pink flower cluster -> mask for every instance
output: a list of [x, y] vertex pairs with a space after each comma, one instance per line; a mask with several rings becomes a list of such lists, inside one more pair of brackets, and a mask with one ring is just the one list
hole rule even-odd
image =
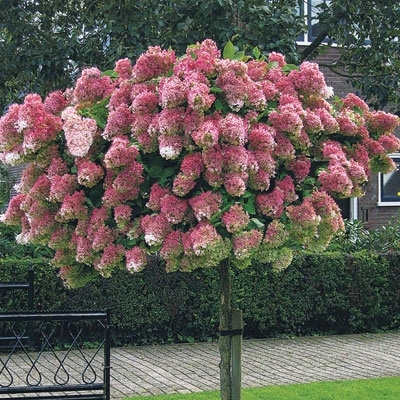
[[96, 121], [90, 118], [85, 118], [79, 115], [75, 107], [68, 107], [62, 112], [61, 117], [63, 120], [63, 129], [65, 136], [67, 148], [70, 154], [75, 157], [82, 157], [86, 156], [93, 143], [94, 137], [97, 131], [97, 125]]
[[110, 77], [106, 75], [102, 75], [101, 71], [98, 68], [92, 67], [83, 70], [81, 75], [77, 82], [73, 92], [74, 102], [79, 103], [91, 102], [96, 100], [100, 100], [110, 95], [114, 89], [114, 85]]
[[255, 260], [272, 263], [274, 270], [288, 266], [295, 248], [324, 249], [335, 233], [344, 229], [340, 211], [332, 197], [360, 196], [371, 171], [387, 172], [394, 167], [387, 153], [398, 151], [400, 142], [393, 132], [400, 122], [396, 116], [381, 111], [374, 112], [358, 97], [352, 94], [332, 105], [328, 100], [332, 94], [316, 64], [307, 61], [297, 68], [287, 65], [283, 55], [272, 52], [266, 60], [224, 60], [215, 43], [209, 39], [188, 47], [185, 56], [177, 58], [174, 51], [152, 46], [132, 65], [128, 59], [119, 60], [114, 68], [118, 78], [112, 78], [95, 68], [85, 69], [73, 89], [53, 92], [43, 101], [35, 94], [28, 95], [22, 105], [13, 105], [0, 120], [0, 158], [5, 164], [28, 163], [18, 187], [18, 192], [1, 218], [2, 222], [21, 226], [20, 241], [47, 244], [55, 250], [54, 263], [69, 285], [78, 285], [87, 281], [95, 272], [108, 277], [114, 269], [124, 265], [129, 271], [139, 271], [145, 266], [147, 253], [156, 252], [165, 260], [168, 271], [213, 267], [228, 257], [240, 269]]
[[19, 105], [15, 104], [10, 106], [8, 111], [0, 120], [0, 141], [1, 161], [6, 164], [13, 165], [29, 162], [35, 159], [38, 153], [55, 141], [62, 128], [61, 118], [48, 112], [40, 97], [35, 94], [29, 94], [25, 99], [23, 104]]

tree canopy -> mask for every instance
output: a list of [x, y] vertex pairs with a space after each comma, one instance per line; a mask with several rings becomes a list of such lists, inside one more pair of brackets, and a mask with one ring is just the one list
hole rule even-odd
[[24, 97], [29, 91], [43, 95], [53, 89], [62, 89], [72, 85], [82, 68], [89, 65], [95, 65], [103, 70], [111, 69], [117, 59], [128, 57], [133, 61], [150, 46], [159, 45], [164, 48], [171, 46], [182, 55], [188, 44], [210, 38], [222, 48], [230, 39], [239, 49], [251, 49], [257, 46], [263, 52], [279, 51], [284, 54], [289, 62], [297, 62], [303, 59], [310, 59], [325, 47], [320, 44], [328, 38], [330, 42], [339, 45], [341, 57], [331, 68], [350, 77], [353, 83], [375, 107], [381, 107], [390, 102], [398, 109], [399, 85], [399, 29], [398, 25], [400, 6], [391, 0], [335, 0], [317, 5], [318, 1], [313, 1], [313, 11], [319, 20], [319, 34], [311, 44], [304, 48], [296, 46], [296, 38], [306, 29], [305, 18], [299, 13], [297, 0], [255, 0], [243, 1], [221, 0], [165, 1], [143, 0], [139, 2], [131, 0], [99, 0], [39, 1], [33, 0], [19, 1], [1, 0], [2, 17], [0, 23], [0, 55], [3, 59], [2, 78], [0, 85], [1, 108]]
[[84, 69], [73, 89], [51, 92], [43, 102], [39, 94], [28, 94], [22, 104], [13, 104], [0, 120], [0, 160], [9, 165], [26, 164], [18, 190], [0, 220], [8, 224], [21, 226], [18, 242], [47, 245], [55, 251], [53, 262], [70, 286], [83, 284], [97, 272], [108, 277], [116, 267], [135, 271], [144, 267], [148, 253], [159, 253], [169, 271], [214, 267], [227, 260], [239, 268], [245, 268], [254, 261], [269, 262], [277, 271], [290, 264], [294, 250], [305, 248], [317, 251], [325, 248], [334, 234], [344, 229], [339, 208], [331, 196], [358, 197], [371, 172], [391, 172], [395, 166], [387, 154], [398, 150], [400, 141], [392, 133], [399, 123], [399, 118], [383, 111], [373, 111], [356, 95], [349, 93], [343, 101], [327, 102], [333, 95], [316, 63], [305, 61], [299, 67], [286, 63], [283, 54], [272, 52], [266, 59], [256, 47], [251, 58], [237, 51], [230, 41], [221, 52], [211, 39], [187, 47], [184, 57], [176, 57], [175, 50], [152, 46], [132, 65], [128, 58], [118, 60], [114, 69], [103, 72], [94, 67]]

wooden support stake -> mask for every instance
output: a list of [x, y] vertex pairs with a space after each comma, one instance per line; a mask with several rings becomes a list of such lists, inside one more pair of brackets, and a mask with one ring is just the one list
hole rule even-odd
[[232, 310], [232, 331], [238, 331], [238, 334], [232, 337], [232, 400], [241, 400], [241, 373], [242, 367], [241, 363], [242, 351], [242, 331], [243, 327], [242, 314], [242, 310]]
[[232, 344], [232, 337], [228, 334], [231, 330], [231, 324], [232, 320], [231, 313], [231, 279], [229, 261], [227, 260], [223, 260], [220, 265], [220, 293], [221, 297], [220, 308], [220, 327], [219, 348], [221, 357], [220, 362], [220, 394], [221, 400], [232, 400], [232, 377], [231, 366]]

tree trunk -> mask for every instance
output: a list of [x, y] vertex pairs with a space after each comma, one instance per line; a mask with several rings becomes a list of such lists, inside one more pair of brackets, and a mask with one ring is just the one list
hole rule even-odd
[[220, 293], [221, 297], [220, 308], [220, 327], [219, 348], [221, 360], [220, 361], [220, 390], [221, 400], [232, 400], [232, 387], [231, 364], [231, 337], [229, 333], [231, 330], [231, 281], [229, 264], [229, 260], [223, 260], [220, 265]]

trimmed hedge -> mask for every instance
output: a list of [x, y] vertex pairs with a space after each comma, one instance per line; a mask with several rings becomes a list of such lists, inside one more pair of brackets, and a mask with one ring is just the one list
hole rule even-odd
[[[383, 256], [366, 252], [359, 252], [348, 255], [340, 253], [304, 254], [297, 256], [290, 267], [280, 274], [273, 273], [268, 265], [256, 265], [241, 271], [233, 271], [233, 298], [236, 306], [243, 310], [245, 325], [244, 336], [253, 338], [274, 337], [282, 335], [338, 334], [370, 332], [400, 328], [400, 256], [396, 254]], [[154, 260], [142, 272], [132, 275], [125, 271], [119, 271], [110, 279], [98, 278], [82, 288], [70, 290], [63, 286], [55, 271], [47, 264], [46, 260], [32, 259], [14, 260], [7, 258], [0, 261], [0, 281], [25, 280], [28, 266], [31, 262], [35, 270], [35, 301], [37, 310], [91, 310], [112, 309], [112, 337], [114, 345], [159, 343], [209, 340], [217, 337], [219, 310], [219, 280], [217, 270], [200, 270], [190, 273], [165, 273], [163, 265]], [[25, 308], [23, 295], [15, 295], [5, 304], [10, 309]]]
[[[36, 311], [57, 311], [61, 309], [69, 296], [69, 291], [66, 290], [62, 282], [57, 276], [54, 270], [49, 264], [48, 259], [42, 258], [15, 258], [7, 257], [0, 259], [0, 282], [26, 282], [28, 278], [28, 270], [31, 265], [34, 270], [34, 284], [35, 290], [34, 299]], [[23, 290], [10, 291], [0, 292], [0, 311], [4, 311], [27, 310], [28, 303], [27, 292]]]
[[[338, 253], [319, 255], [304, 255], [297, 257], [289, 268], [283, 273], [276, 275], [259, 265], [236, 279], [236, 284], [240, 288], [239, 305], [244, 312], [246, 324], [246, 332], [249, 336], [262, 337], [285, 335], [336, 334], [368, 332], [399, 328], [395, 317], [398, 311], [398, 303], [394, 296], [400, 286], [398, 262], [398, 257], [389, 258], [360, 252], [350, 256]], [[251, 288], [252, 293], [247, 292], [246, 288]], [[395, 279], [393, 271], [398, 271]]]

